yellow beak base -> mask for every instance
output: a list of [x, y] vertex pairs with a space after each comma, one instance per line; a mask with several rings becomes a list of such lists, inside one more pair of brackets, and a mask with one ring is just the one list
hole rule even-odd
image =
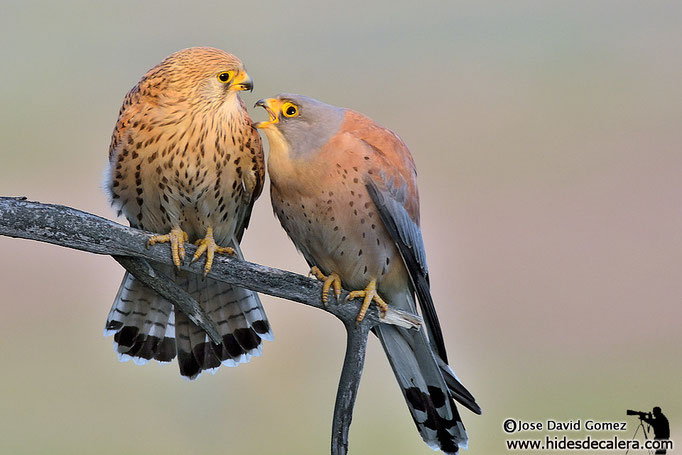
[[230, 85], [230, 89], [238, 91], [253, 90], [253, 82], [249, 75], [244, 70], [240, 70]]

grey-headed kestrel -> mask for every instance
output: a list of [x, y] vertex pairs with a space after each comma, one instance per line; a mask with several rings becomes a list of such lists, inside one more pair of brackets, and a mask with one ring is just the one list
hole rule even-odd
[[362, 319], [372, 301], [384, 310], [387, 304], [416, 314], [415, 293], [419, 302], [427, 333], [381, 324], [375, 327], [374, 332], [380, 339], [420, 434], [430, 447], [452, 455], [467, 443], [467, 436], [453, 398], [474, 412], [481, 412], [472, 395], [462, 386], [449, 366], [440, 325], [430, 292], [428, 271], [419, 223], [419, 205], [415, 165], [408, 149], [399, 137], [358, 112], [333, 106], [299, 95], [284, 94], [256, 103], [267, 110], [270, 119], [255, 125], [267, 135], [270, 145], [268, 164], [273, 208], [283, 227], [312, 268], [311, 272], [324, 282], [322, 301], [327, 302], [329, 288], [333, 287], [338, 299], [341, 286], [352, 291], [350, 297], [364, 299], [358, 322]]
[[[206, 253], [205, 273], [209, 272], [215, 253], [229, 253], [242, 258], [239, 243], [248, 224], [254, 202], [263, 190], [264, 164], [261, 142], [238, 92], [252, 89], [252, 82], [239, 58], [219, 49], [200, 47], [182, 50], [171, 55], [146, 73], [125, 97], [112, 138], [104, 186], [114, 208], [126, 217], [132, 226], [159, 234], [151, 238], [149, 244], [169, 242], [174, 263], [178, 268], [185, 255], [184, 242], [190, 240], [200, 245], [193, 260]], [[219, 328], [223, 343], [217, 346], [182, 312], [129, 274], [125, 275], [106, 323], [105, 335], [114, 335], [114, 346], [121, 359], [144, 363], [151, 359], [168, 363], [177, 355], [181, 375], [192, 380], [204, 370], [213, 370], [222, 365], [235, 366], [261, 353], [263, 339], [273, 339], [270, 327], [258, 296], [254, 292], [185, 272], [177, 271], [171, 266], [158, 266], [158, 270], [193, 296]]]

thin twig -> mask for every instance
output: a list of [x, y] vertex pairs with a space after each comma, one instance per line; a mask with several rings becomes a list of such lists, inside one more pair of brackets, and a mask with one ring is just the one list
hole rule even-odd
[[217, 325], [210, 318], [194, 299], [184, 290], [175, 284], [173, 280], [166, 277], [160, 277], [161, 272], [153, 268], [146, 260], [129, 256], [113, 256], [114, 259], [136, 278], [178, 307], [187, 315], [189, 319], [203, 329], [215, 344], [222, 344], [222, 339], [219, 334]]
[[[157, 246], [146, 248], [147, 241], [152, 234], [118, 224], [114, 222], [70, 207], [33, 202], [20, 198], [0, 197], [0, 235], [44, 242], [98, 254], [111, 255], [132, 274], [182, 310], [215, 341], [220, 341], [215, 325], [193, 298], [171, 280], [164, 280], [154, 266], [155, 263], [173, 264], [167, 247]], [[355, 322], [362, 301], [351, 301], [344, 304], [326, 306], [321, 302], [322, 282], [301, 275], [244, 261], [234, 257], [217, 256], [208, 275], [213, 279], [274, 296], [305, 304], [331, 313], [342, 321], [347, 331], [347, 348], [335, 404], [332, 432], [332, 455], [345, 455], [348, 450], [348, 437], [354, 404], [363, 367], [369, 330], [381, 322], [418, 330], [422, 322], [418, 316], [391, 308], [382, 319], [374, 306], [370, 308], [361, 324]], [[203, 275], [203, 264], [182, 263], [180, 269]], [[187, 256], [192, 257], [196, 247], [186, 244]], [[341, 300], [349, 294], [346, 290], [342, 290]]]

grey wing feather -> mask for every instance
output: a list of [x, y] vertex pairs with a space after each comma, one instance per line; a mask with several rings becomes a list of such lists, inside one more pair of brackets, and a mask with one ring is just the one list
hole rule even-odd
[[439, 361], [439, 365], [450, 390], [458, 401], [477, 414], [481, 414], [481, 409], [470, 392], [460, 383], [448, 365], [447, 356], [442, 331], [430, 291], [430, 286], [425, 252], [420, 228], [412, 219], [405, 208], [405, 204], [407, 197], [405, 183], [397, 187], [392, 177], [382, 184], [383, 190], [373, 179], [367, 179], [365, 185], [391, 238], [395, 241], [410, 277], [412, 286], [417, 295], [420, 307], [426, 326], [429, 341]]
[[368, 179], [365, 183], [370, 196], [374, 203], [385, 226], [392, 238], [396, 243], [407, 269], [413, 286], [418, 296], [420, 307], [424, 316], [429, 338], [437, 354], [447, 363], [447, 357], [441, 327], [431, 298], [426, 257], [420, 228], [411, 218], [404, 205], [406, 198], [406, 189], [404, 184], [397, 187], [391, 178], [385, 183], [385, 189], [381, 189], [374, 180]]

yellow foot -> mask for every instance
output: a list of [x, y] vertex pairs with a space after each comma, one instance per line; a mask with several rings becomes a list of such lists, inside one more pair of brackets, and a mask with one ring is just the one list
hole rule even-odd
[[205, 238], [199, 240], [194, 243], [198, 246], [198, 248], [191, 261], [192, 264], [199, 259], [204, 252], [206, 252], [206, 261], [204, 269], [204, 277], [208, 274], [212, 266], [215, 253], [234, 255], [234, 249], [230, 247], [221, 247], [216, 244], [213, 237], [212, 227], [208, 227]]
[[173, 261], [176, 267], [180, 267], [181, 260], [184, 260], [185, 254], [184, 242], [188, 241], [188, 235], [179, 227], [177, 226], [172, 228], [169, 234], [161, 235], [155, 235], [150, 238], [147, 243], [147, 247], [151, 246], [158, 243], [171, 243], [171, 249]]
[[328, 303], [328, 294], [331, 287], [333, 286], [334, 292], [337, 302], [339, 300], [341, 292], [341, 281], [339, 275], [333, 272], [329, 276], [325, 276], [317, 266], [313, 266], [308, 274], [315, 276], [318, 280], [324, 282], [323, 287], [322, 302], [326, 307]]
[[388, 305], [386, 303], [378, 294], [376, 290], [376, 280], [372, 280], [364, 290], [353, 291], [349, 293], [345, 300], [348, 301], [359, 297], [364, 298], [363, 304], [356, 318], [356, 322], [360, 323], [363, 319], [372, 301], [374, 301], [380, 309], [382, 318], [388, 309]]

